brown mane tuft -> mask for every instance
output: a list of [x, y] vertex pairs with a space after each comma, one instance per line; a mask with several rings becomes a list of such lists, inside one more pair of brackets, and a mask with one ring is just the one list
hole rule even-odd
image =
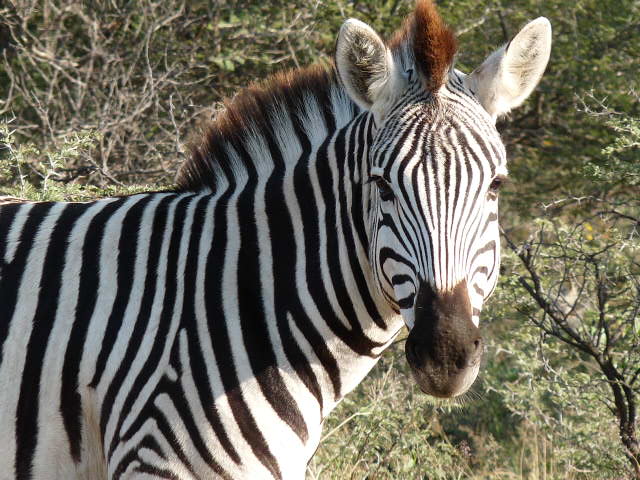
[[457, 41], [454, 33], [444, 22], [438, 12], [432, 0], [418, 0], [413, 14], [408, 17], [402, 29], [396, 33], [390, 44], [392, 48], [396, 48], [408, 39], [412, 39], [412, 47], [416, 66], [422, 74], [427, 90], [434, 91], [444, 84], [447, 72], [453, 62], [454, 56], [457, 50]]
[[274, 108], [283, 108], [288, 111], [294, 124], [301, 124], [304, 113], [306, 96], [311, 96], [316, 99], [325, 117], [330, 117], [331, 104], [330, 95], [331, 85], [336, 82], [333, 66], [316, 64], [303, 68], [274, 74], [263, 81], [255, 82], [239, 92], [230, 100], [224, 100], [224, 109], [189, 141], [190, 157], [181, 167], [176, 178], [177, 189], [181, 191], [197, 191], [206, 186], [215, 191], [217, 180], [216, 170], [224, 172], [227, 178], [231, 177], [230, 173], [233, 168], [233, 162], [229, 157], [229, 147], [240, 155], [241, 161], [251, 161], [250, 157], [244, 150], [248, 136], [256, 133], [265, 135], [265, 138], [275, 138], [273, 123]]

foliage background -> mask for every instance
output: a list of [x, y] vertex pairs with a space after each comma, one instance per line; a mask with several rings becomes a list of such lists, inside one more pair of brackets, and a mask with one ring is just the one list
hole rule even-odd
[[[570, 258], [552, 249], [574, 244], [589, 250], [573, 259], [578, 263], [598, 252], [602, 237], [619, 254], [605, 260], [629, 282], [613, 306], [633, 310], [638, 303], [637, 235], [640, 133], [638, 92], [640, 37], [640, 3], [636, 0], [440, 0], [438, 4], [445, 19], [457, 30], [461, 46], [456, 68], [469, 72], [494, 48], [507, 41], [527, 21], [544, 14], [555, 28], [552, 59], [541, 84], [525, 105], [499, 123], [510, 157], [511, 182], [502, 195], [502, 225], [514, 248], [506, 251], [500, 288], [483, 314], [487, 350], [481, 378], [461, 406], [435, 404], [416, 389], [405, 366], [402, 341], [395, 344], [360, 388], [341, 404], [325, 427], [325, 441], [309, 467], [308, 478], [386, 478], [623, 479], [633, 474], [618, 435], [616, 416], [611, 412], [610, 389], [593, 359], [539, 328], [548, 318], [519, 281], [528, 277], [518, 254], [534, 243], [541, 272], [560, 272]], [[185, 158], [185, 143], [219, 107], [221, 99], [272, 72], [330, 58], [340, 24], [346, 17], [357, 17], [389, 35], [412, 7], [412, 0], [234, 1], [11, 0], [0, 7], [0, 192], [33, 199], [80, 200], [171, 185], [177, 167]], [[623, 318], [623, 338], [613, 349], [615, 364], [632, 372], [640, 366], [638, 335], [637, 316], [611, 311], [612, 319]], [[580, 306], [586, 330], [595, 289], [569, 295], [572, 284], [547, 274], [544, 294]], [[604, 206], [629, 218], [602, 214]], [[553, 233], [540, 241], [542, 227]]]

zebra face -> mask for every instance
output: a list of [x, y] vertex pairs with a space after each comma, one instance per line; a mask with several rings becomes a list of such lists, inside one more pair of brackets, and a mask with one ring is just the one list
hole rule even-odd
[[347, 94], [362, 108], [370, 112], [374, 131], [368, 154], [368, 188], [364, 188], [363, 204], [368, 205], [369, 255], [376, 289], [395, 311], [401, 314], [410, 331], [406, 344], [406, 356], [417, 382], [424, 392], [444, 399], [466, 392], [477, 377], [483, 346], [479, 328], [479, 315], [484, 302], [496, 285], [499, 266], [498, 190], [507, 173], [504, 147], [495, 128], [495, 119], [524, 101], [539, 81], [550, 55], [551, 29], [548, 20], [541, 18], [529, 23], [506, 45], [494, 52], [469, 76], [451, 69], [456, 47], [454, 35], [443, 23], [431, 3], [419, 1], [413, 14], [388, 45], [367, 25], [355, 20], [348, 20], [341, 29], [336, 48], [336, 67]]
[[412, 84], [376, 133], [371, 149], [370, 169], [372, 207], [370, 256], [376, 280], [382, 294], [401, 314], [410, 332], [406, 345], [406, 355], [415, 377], [424, 391], [439, 397], [451, 397], [466, 391], [477, 377], [483, 345], [478, 326], [481, 307], [496, 285], [499, 268], [498, 190], [507, 173], [504, 147], [490, 117], [463, 84], [463, 76], [453, 72], [450, 81], [435, 95], [419, 94], [420, 84]]

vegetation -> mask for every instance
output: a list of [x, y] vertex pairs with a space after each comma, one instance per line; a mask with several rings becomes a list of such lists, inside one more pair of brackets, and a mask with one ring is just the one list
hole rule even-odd
[[[523, 22], [541, 15], [549, 17], [554, 28], [553, 58], [539, 88], [523, 107], [499, 124], [508, 148], [513, 183], [505, 188], [501, 204], [505, 253], [500, 287], [482, 314], [487, 348], [481, 379], [460, 406], [437, 404], [419, 392], [408, 373], [400, 338], [360, 388], [347, 398], [327, 422], [324, 442], [309, 467], [308, 478], [431, 479], [493, 478], [514, 479], [640, 479], [637, 408], [640, 394], [640, 202], [640, 104], [639, 100], [640, 2], [610, 0], [440, 0], [441, 13], [458, 31], [461, 47], [457, 68], [470, 71], [498, 44], [507, 41]], [[179, 0], [125, 2], [64, 0], [11, 0], [0, 8], [0, 192], [38, 200], [79, 200], [168, 186], [185, 154], [184, 144], [203, 120], [216, 113], [220, 100], [253, 80], [277, 70], [324, 60], [331, 55], [337, 30], [345, 17], [354, 16], [389, 34], [412, 7], [412, 0], [345, 0], [272, 2]]]

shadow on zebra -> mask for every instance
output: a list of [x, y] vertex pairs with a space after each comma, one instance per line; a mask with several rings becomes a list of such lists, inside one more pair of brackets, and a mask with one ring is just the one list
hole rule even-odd
[[323, 419], [363, 378], [405, 325], [409, 329], [405, 353], [418, 386], [429, 395], [447, 399], [463, 394], [476, 379], [483, 350], [479, 319], [483, 303], [495, 288], [499, 267], [498, 192], [507, 172], [505, 149], [495, 126], [496, 118], [525, 101], [541, 77], [550, 55], [551, 29], [546, 18], [535, 19], [468, 76], [453, 67], [457, 41], [429, 0], [418, 0], [415, 10], [387, 43], [362, 21], [346, 20], [338, 35], [334, 64], [280, 73], [239, 93], [200, 135], [172, 190], [80, 203], [1, 202], [0, 227], [0, 433], [5, 440], [0, 457], [1, 479], [139, 479], [146, 478], [301, 479], [319, 441]]

